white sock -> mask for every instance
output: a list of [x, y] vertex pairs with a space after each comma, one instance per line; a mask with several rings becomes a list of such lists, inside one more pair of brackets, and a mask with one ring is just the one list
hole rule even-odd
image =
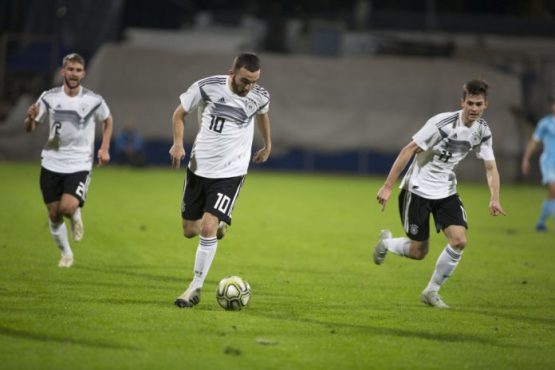
[[77, 221], [81, 219], [81, 209], [82, 208], [78, 207], [77, 208], [73, 215], [72, 214], [72, 219], [73, 221]]
[[438, 291], [440, 287], [452, 274], [460, 261], [462, 256], [462, 252], [457, 251], [448, 244], [438, 258], [436, 264], [435, 270], [426, 289], [430, 291]]
[[72, 251], [69, 244], [67, 229], [65, 224], [63, 221], [59, 224], [54, 224], [49, 218], [49, 228], [53, 239], [63, 255], [73, 255]]
[[207, 275], [211, 265], [216, 253], [217, 247], [218, 242], [216, 237], [210, 238], [205, 238], [200, 236], [195, 258], [194, 271], [194, 278], [192, 284], [195, 288], [201, 288]]
[[398, 238], [392, 238], [384, 240], [384, 244], [389, 251], [400, 256], [405, 257], [409, 255], [409, 250], [411, 242], [409, 239], [402, 237]]

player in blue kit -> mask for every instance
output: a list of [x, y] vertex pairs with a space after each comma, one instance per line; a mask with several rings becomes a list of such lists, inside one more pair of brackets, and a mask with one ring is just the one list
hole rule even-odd
[[542, 175], [542, 184], [547, 185], [547, 198], [543, 201], [539, 218], [536, 224], [536, 230], [540, 232], [547, 231], [546, 222], [550, 215], [555, 219], [555, 99], [553, 99], [551, 107], [552, 112], [540, 120], [528, 144], [523, 157], [521, 166], [522, 172], [526, 176], [529, 172], [530, 165], [529, 161], [534, 152], [543, 144], [543, 152], [540, 157], [540, 168]]

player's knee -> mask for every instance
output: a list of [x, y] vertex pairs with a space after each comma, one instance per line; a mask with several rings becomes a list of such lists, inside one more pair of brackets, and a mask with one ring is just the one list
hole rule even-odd
[[428, 241], [421, 242], [417, 242], [413, 241], [411, 244], [410, 249], [410, 258], [417, 260], [421, 260], [425, 258], [427, 255], [429, 250], [429, 246]]
[[185, 238], [189, 239], [195, 237], [199, 234], [195, 229], [183, 227], [183, 234]]
[[52, 223], [57, 224], [61, 223], [63, 220], [63, 215], [57, 211], [53, 210], [49, 210], [48, 215], [49, 218]]
[[66, 217], [70, 217], [75, 213], [76, 209], [76, 207], [69, 205], [62, 204], [60, 207], [59, 211], [62, 215]]
[[460, 237], [458, 238], [454, 238], [450, 243], [451, 247], [456, 250], [461, 251], [465, 248], [467, 243], [467, 239], [464, 237]]
[[415, 250], [412, 254], [411, 252], [411, 257], [416, 260], [422, 260], [427, 256], [428, 252], [427, 250]]
[[217, 224], [216, 226], [212, 225], [202, 225], [200, 232], [200, 235], [204, 237], [211, 237], [216, 235], [217, 233]]
[[200, 233], [200, 224], [198, 221], [184, 220], [183, 219], [182, 228], [184, 237], [189, 239], [198, 236]]

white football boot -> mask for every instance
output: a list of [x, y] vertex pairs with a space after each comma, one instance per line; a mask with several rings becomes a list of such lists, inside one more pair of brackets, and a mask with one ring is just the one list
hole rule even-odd
[[386, 256], [388, 250], [387, 249], [384, 243], [384, 240], [392, 238], [392, 234], [389, 230], [383, 229], [385, 230], [381, 230], [379, 236], [379, 240], [377, 244], [374, 249], [373, 255], [373, 259], [375, 264], [380, 265], [383, 263]]
[[175, 301], [174, 304], [179, 307], [182, 308], [188, 307], [192, 307], [200, 302], [200, 298], [201, 288], [194, 288], [190, 285]]
[[428, 305], [432, 307], [445, 309], [450, 307], [442, 300], [437, 291], [432, 291], [424, 290], [421, 294], [420, 298], [421, 302]]
[[73, 256], [74, 255], [66, 254], [62, 254], [62, 258], [60, 260], [58, 264], [59, 267], [64, 268], [68, 268], [72, 266], [74, 261]]

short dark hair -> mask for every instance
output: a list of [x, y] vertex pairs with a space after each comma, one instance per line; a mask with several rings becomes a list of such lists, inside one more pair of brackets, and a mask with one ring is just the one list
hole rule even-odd
[[260, 62], [259, 58], [256, 54], [252, 53], [242, 53], [235, 58], [233, 64], [233, 68], [232, 66], [234, 72], [239, 70], [244, 67], [246, 69], [251, 72], [255, 72], [260, 70]]
[[463, 84], [463, 99], [465, 99], [467, 95], [481, 95], [487, 100], [489, 86], [487, 82], [483, 80], [479, 79], [473, 79]]
[[85, 66], [85, 60], [80, 54], [76, 53], [71, 53], [64, 56], [62, 65], [64, 68], [69, 61], [79, 63], [83, 65], [84, 68]]

